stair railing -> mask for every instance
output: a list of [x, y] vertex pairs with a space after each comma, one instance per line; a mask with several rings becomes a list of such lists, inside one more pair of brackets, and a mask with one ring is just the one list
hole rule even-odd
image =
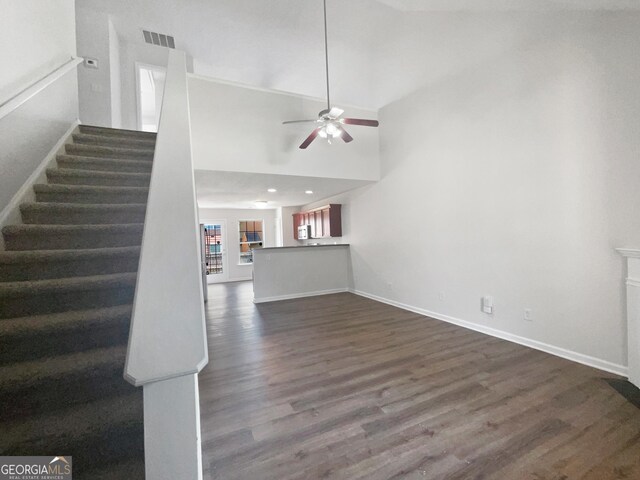
[[185, 52], [170, 50], [158, 132], [153, 163], [125, 369], [125, 378], [134, 385], [143, 387], [144, 407], [145, 471], [147, 480], [202, 479], [198, 374], [208, 361], [203, 295], [200, 266], [199, 231], [191, 150], [190, 122]]

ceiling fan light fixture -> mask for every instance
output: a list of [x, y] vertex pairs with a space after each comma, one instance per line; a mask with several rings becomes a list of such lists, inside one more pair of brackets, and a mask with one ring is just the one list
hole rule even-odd
[[328, 123], [325, 128], [326, 132], [326, 134], [332, 136], [333, 138], [337, 138], [341, 135], [341, 131], [339, 127], [338, 127], [333, 123]]
[[340, 138], [346, 143], [353, 141], [353, 137], [346, 131], [342, 125], [354, 125], [374, 127], [378, 126], [378, 120], [371, 120], [351, 118], [340, 118], [344, 111], [340, 108], [331, 106], [330, 88], [329, 81], [329, 65], [326, 0], [323, 0], [324, 38], [326, 86], [327, 100], [327, 108], [320, 111], [317, 119], [285, 121], [282, 124], [307, 123], [316, 123], [316, 127], [302, 143], [298, 148], [305, 149], [319, 136], [324, 139], [330, 144], [332, 139]]

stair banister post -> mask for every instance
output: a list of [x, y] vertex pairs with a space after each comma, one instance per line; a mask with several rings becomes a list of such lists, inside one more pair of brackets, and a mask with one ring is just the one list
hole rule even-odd
[[185, 52], [170, 49], [146, 213], [124, 377], [132, 384], [143, 387], [144, 403], [145, 469], [147, 480], [202, 480], [201, 438], [198, 387], [198, 374], [208, 361], [203, 290], [201, 276], [200, 239], [191, 148], [191, 139]]

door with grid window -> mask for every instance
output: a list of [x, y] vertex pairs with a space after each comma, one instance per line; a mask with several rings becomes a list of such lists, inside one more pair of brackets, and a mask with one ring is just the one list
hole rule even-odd
[[226, 222], [222, 221], [212, 221], [204, 224], [204, 258], [207, 283], [213, 283], [228, 281], [228, 270], [226, 250]]

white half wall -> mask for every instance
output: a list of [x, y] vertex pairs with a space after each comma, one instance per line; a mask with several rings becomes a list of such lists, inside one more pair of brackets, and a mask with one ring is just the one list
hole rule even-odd
[[[189, 86], [194, 164], [195, 169], [249, 172], [367, 180], [378, 180], [379, 174], [378, 128], [350, 126], [346, 129], [356, 139], [348, 145], [337, 139], [332, 146], [319, 137], [305, 150], [299, 150], [299, 146], [315, 127], [315, 123], [282, 125], [285, 120], [316, 119], [319, 111], [326, 108], [326, 104], [319, 100], [295, 95], [244, 87], [216, 81], [192, 75], [189, 79]], [[376, 112], [346, 106], [342, 106], [345, 110], [344, 116], [377, 119]]]
[[[540, 17], [521, 33], [521, 40], [504, 41], [504, 53], [430, 84], [415, 93], [380, 110], [382, 181], [330, 201], [343, 204], [343, 241], [350, 243], [355, 289], [363, 294], [449, 319], [457, 319], [474, 328], [523, 342], [620, 373], [626, 370], [626, 338], [623, 261], [613, 248], [622, 245], [637, 245], [640, 240], [640, 94], [640, 60], [636, 48], [640, 41], [640, 16], [636, 13], [562, 13]], [[480, 312], [481, 296], [491, 294], [496, 302], [492, 316]], [[497, 15], [493, 21], [511, 22], [513, 15]], [[524, 309], [531, 309], [532, 321], [524, 321]]]
[[350, 280], [349, 245], [328, 245], [322, 246], [298, 247], [267, 249], [254, 253], [254, 302], [258, 303], [349, 291], [351, 285]]
[[199, 208], [199, 219], [201, 224], [217, 220], [225, 220], [227, 228], [226, 236], [227, 248], [227, 260], [229, 272], [228, 281], [250, 280], [252, 277], [253, 265], [249, 264], [239, 264], [240, 253], [239, 236], [239, 222], [243, 220], [262, 220], [264, 233], [263, 243], [265, 247], [275, 247], [277, 238], [276, 225], [276, 217], [277, 213], [275, 209], [227, 209]]
[[2, 68], [0, 68], [0, 104], [4, 102], [69, 60], [76, 55], [75, 20], [75, 5], [73, 0], [22, 0], [18, 1], [2, 0], [0, 4], [0, 45], [2, 45]]

